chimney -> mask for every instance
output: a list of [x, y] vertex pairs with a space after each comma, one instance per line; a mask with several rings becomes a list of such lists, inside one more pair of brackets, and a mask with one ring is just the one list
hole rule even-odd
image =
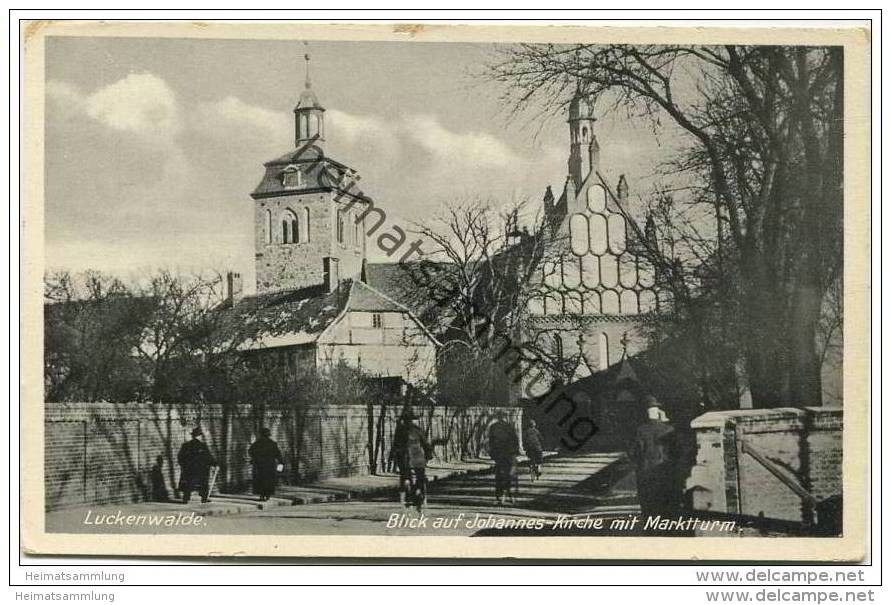
[[230, 306], [234, 305], [242, 297], [243, 289], [243, 280], [240, 274], [230, 271], [226, 274], [226, 289], [225, 293], [226, 299]]
[[335, 257], [325, 257], [323, 260], [323, 265], [325, 284], [326, 289], [328, 293], [332, 293], [338, 289], [340, 280], [339, 271], [339, 259]]

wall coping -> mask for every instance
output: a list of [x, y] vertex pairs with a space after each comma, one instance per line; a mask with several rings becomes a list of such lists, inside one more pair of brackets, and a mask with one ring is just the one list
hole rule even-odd
[[841, 420], [843, 416], [843, 408], [839, 406], [824, 406], [824, 407], [743, 409], [711, 411], [697, 417], [691, 421], [691, 429], [700, 430], [719, 429], [729, 423], [733, 424], [752, 425], [762, 422], [770, 422], [785, 421], [791, 424], [803, 425], [809, 417], [812, 424], [819, 424], [834, 423], [835, 419]]
[[[165, 417], [169, 408], [172, 421], [184, 424], [191, 422], [194, 416], [201, 415], [203, 419], [210, 421], [220, 419], [223, 405], [214, 403], [200, 404], [137, 402], [44, 402], [44, 421], [82, 421], [86, 420], [117, 421], [155, 420]], [[304, 411], [310, 416], [318, 416], [324, 418], [341, 415], [367, 414], [368, 404], [352, 404], [313, 405], [295, 409]], [[499, 406], [468, 406], [461, 408], [436, 405], [437, 410], [447, 409], [452, 410], [463, 409], [471, 413], [480, 413], [492, 410]], [[234, 406], [236, 417], [248, 418], [254, 410], [250, 404], [239, 404]], [[265, 413], [270, 417], [280, 416], [290, 410], [280, 408], [268, 408]], [[389, 405], [390, 413], [397, 416], [402, 404]], [[412, 406], [416, 414], [422, 416], [428, 406]], [[380, 410], [385, 404], [375, 403], [371, 406], [376, 410]], [[520, 408], [510, 407], [511, 411]]]

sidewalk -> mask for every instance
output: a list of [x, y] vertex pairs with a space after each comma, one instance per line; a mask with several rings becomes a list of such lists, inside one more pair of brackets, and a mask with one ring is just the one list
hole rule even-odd
[[[299, 486], [279, 485], [275, 496], [263, 503], [259, 497], [248, 493], [213, 493], [208, 504], [201, 504], [197, 495], [193, 495], [191, 502], [187, 505], [177, 502], [144, 502], [78, 506], [49, 512], [46, 516], [47, 531], [82, 531], [98, 519], [120, 518], [123, 523], [128, 516], [179, 516], [193, 514], [205, 517], [216, 517], [234, 515], [296, 505], [324, 503], [394, 495], [398, 488], [398, 473], [385, 473], [376, 475], [363, 475], [327, 479]], [[460, 461], [442, 461], [434, 459], [427, 467], [429, 481], [435, 482], [454, 477], [485, 474], [495, 468], [490, 458]], [[556, 456], [558, 452], [545, 452], [546, 459]], [[525, 456], [520, 456], [517, 461], [523, 465], [528, 461]]]
[[[377, 497], [396, 493], [400, 479], [398, 473], [387, 472], [374, 475], [370, 474], [326, 479], [302, 485], [278, 485], [275, 496], [267, 503], [257, 503], [274, 505], [299, 505]], [[494, 463], [488, 457], [462, 461], [443, 461], [435, 459], [428, 464], [427, 471], [428, 481], [434, 482], [457, 476], [467, 476], [494, 471]], [[254, 497], [241, 494], [214, 494], [213, 499], [218, 502], [227, 501], [242, 501]], [[518, 456], [518, 463], [523, 465], [529, 460], [524, 456]], [[557, 456], [556, 450], [543, 454], [548, 458]]]

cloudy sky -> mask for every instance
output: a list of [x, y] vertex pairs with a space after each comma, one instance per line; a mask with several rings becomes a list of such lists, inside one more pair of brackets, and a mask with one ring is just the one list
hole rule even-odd
[[[305, 45], [297, 41], [195, 40], [111, 38], [49, 38], [46, 48], [46, 251], [48, 268], [97, 269], [126, 276], [151, 268], [238, 270], [253, 284], [252, 191], [262, 176], [262, 163], [293, 148], [292, 109], [303, 86]], [[496, 48], [487, 44], [312, 42], [312, 85], [326, 111], [326, 153], [361, 171], [361, 188], [400, 221], [422, 220], [451, 198], [482, 197], [504, 204], [521, 199], [540, 199], [546, 185], [553, 185], [557, 196], [565, 179], [569, 137], [564, 115], [556, 114], [543, 125], [526, 115], [513, 119], [498, 98], [503, 89], [479, 75]], [[615, 180], [621, 172], [643, 189], [661, 154], [655, 139], [644, 129], [610, 117], [598, 121], [603, 171]]]

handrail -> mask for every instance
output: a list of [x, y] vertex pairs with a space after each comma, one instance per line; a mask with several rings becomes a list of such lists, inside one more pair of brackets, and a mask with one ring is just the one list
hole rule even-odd
[[818, 500], [792, 476], [782, 468], [770, 460], [746, 439], [741, 439], [741, 451], [750, 455], [761, 465], [799, 496], [803, 500], [814, 506], [818, 505]]

